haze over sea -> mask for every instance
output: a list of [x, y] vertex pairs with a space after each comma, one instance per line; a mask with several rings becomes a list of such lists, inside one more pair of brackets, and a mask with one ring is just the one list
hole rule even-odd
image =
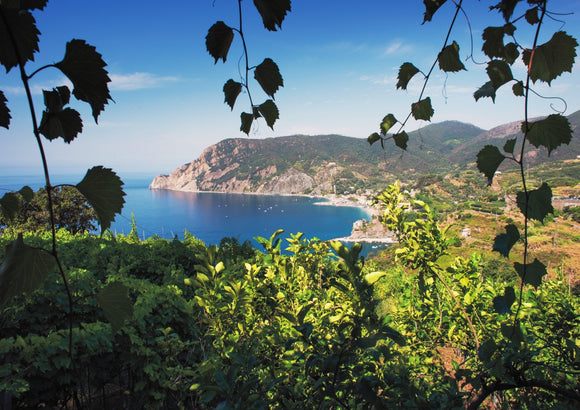
[[[290, 233], [304, 232], [306, 238], [316, 237], [323, 240], [349, 236], [353, 222], [360, 219], [371, 219], [364, 210], [354, 207], [314, 205], [321, 199], [296, 196], [180, 192], [147, 189], [154, 176], [140, 175], [122, 176], [126, 202], [121, 215], [117, 216], [111, 227], [113, 233], [128, 234], [131, 230], [132, 213], [135, 218], [139, 236], [143, 238], [155, 235], [170, 239], [176, 235], [182, 239], [186, 230], [209, 245], [219, 243], [223, 237], [235, 237], [241, 242], [250, 239], [257, 248], [262, 249], [253, 239], [256, 235], [269, 238], [277, 229], [285, 229], [284, 237], [289, 237]], [[17, 190], [26, 184], [36, 191], [43, 186], [42, 176], [0, 176], [0, 190]], [[83, 176], [63, 175], [53, 175], [51, 181], [55, 185], [62, 183], [77, 183]], [[379, 249], [377, 244], [364, 244], [362, 254]]]

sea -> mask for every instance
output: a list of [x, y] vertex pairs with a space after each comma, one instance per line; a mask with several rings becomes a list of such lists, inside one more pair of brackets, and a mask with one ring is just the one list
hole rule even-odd
[[[199, 193], [162, 190], [149, 190], [148, 187], [154, 176], [139, 174], [121, 177], [124, 183], [125, 204], [121, 214], [117, 216], [110, 229], [117, 234], [129, 234], [134, 219], [140, 237], [144, 239], [153, 236], [170, 239], [177, 237], [181, 239], [187, 231], [207, 245], [220, 243], [222, 237], [235, 237], [241, 243], [249, 239], [259, 250], [262, 246], [254, 239], [258, 236], [268, 238], [278, 229], [283, 229], [282, 238], [289, 238], [291, 234], [302, 232], [305, 238], [316, 238], [326, 240], [349, 236], [354, 222], [361, 219], [370, 219], [369, 214], [362, 209], [356, 207], [320, 205], [321, 199], [301, 196], [260, 195], [246, 194], [214, 193], [205, 192]], [[42, 176], [0, 176], [0, 197], [5, 191], [18, 190], [26, 184], [36, 191], [44, 185]], [[65, 175], [52, 175], [51, 180], [53, 185], [79, 182], [83, 176]], [[389, 245], [374, 243], [364, 243], [361, 255], [367, 256]]]

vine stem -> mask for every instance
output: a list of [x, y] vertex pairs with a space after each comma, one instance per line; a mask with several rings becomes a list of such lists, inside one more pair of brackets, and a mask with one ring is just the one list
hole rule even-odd
[[243, 30], [243, 23], [242, 4], [242, 0], [238, 0], [239, 27], [237, 31], [242, 41], [244, 55], [245, 61], [245, 81], [244, 86], [248, 94], [248, 96], [252, 110], [252, 116], [254, 111], [254, 106], [250, 90], [248, 85], [249, 83], [249, 71], [250, 71], [248, 54], [247, 47]]

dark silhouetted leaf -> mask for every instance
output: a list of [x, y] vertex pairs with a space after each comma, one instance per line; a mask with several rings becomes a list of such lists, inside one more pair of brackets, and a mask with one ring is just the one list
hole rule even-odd
[[254, 4], [261, 16], [265, 28], [271, 31], [276, 31], [276, 25], [280, 28], [287, 13], [291, 11], [291, 4], [290, 0], [254, 0]]
[[519, 81], [513, 85], [512, 90], [514, 95], [517, 96], [524, 96], [524, 85], [522, 81]]
[[501, 234], [496, 236], [493, 247], [493, 251], [497, 251], [498, 252], [505, 257], [509, 257], [509, 254], [512, 248], [517, 242], [520, 238], [519, 232], [516, 226], [512, 224], [505, 226], [506, 233]]
[[227, 55], [234, 37], [234, 31], [222, 21], [218, 21], [208, 30], [208, 34], [206, 36], [206, 49], [215, 60], [215, 65], [220, 58], [221, 58], [225, 64], [227, 59]]
[[409, 139], [409, 138], [408, 134], [404, 131], [401, 132], [393, 135], [393, 138], [395, 142], [396, 146], [404, 150], [408, 149], [407, 148], [407, 143]]
[[534, 7], [532, 8], [527, 10], [525, 14], [525, 18], [528, 23], [532, 25], [534, 25], [540, 22], [538, 15], [538, 7]]
[[438, 57], [439, 65], [440, 69], [446, 72], [456, 72], [461, 70], [465, 70], [465, 66], [463, 64], [460, 60], [459, 55], [459, 45], [454, 40], [453, 43], [445, 48], [440, 52]]
[[102, 60], [102, 56], [96, 50], [96, 48], [88, 44], [83, 40], [74, 39], [67, 43], [65, 56], [63, 60], [55, 65], [70, 79], [73, 84], [73, 95], [78, 99], [89, 103], [92, 109], [92, 113], [96, 123], [100, 113], [111, 98], [108, 87], [109, 78], [108, 73], [104, 68], [107, 64]]
[[493, 355], [497, 350], [497, 345], [493, 339], [490, 340], [485, 342], [486, 343], [481, 344], [477, 352], [477, 354], [479, 358], [482, 362], [486, 363], [490, 361]]
[[66, 143], [72, 142], [82, 130], [83, 126], [82, 120], [80, 115], [75, 109], [67, 108], [59, 112], [53, 113], [43, 112], [43, 116], [39, 128], [40, 133], [45, 136], [49, 140], [53, 140], [59, 137], [62, 137]]
[[513, 76], [509, 64], [502, 60], [493, 60], [488, 63], [486, 70], [487, 74], [490, 79], [493, 86], [496, 90], [509, 81], [513, 80]]
[[508, 314], [512, 313], [511, 308], [512, 304], [516, 301], [516, 297], [514, 289], [510, 286], [511, 287], [506, 287], [504, 291], [504, 295], [495, 297], [493, 300], [493, 303], [495, 311], [500, 314]]
[[490, 26], [490, 27], [485, 28], [482, 35], [482, 39], [484, 40], [482, 47], [482, 51], [490, 58], [503, 58], [505, 54], [504, 38], [505, 32], [504, 27], [494, 27]]
[[133, 305], [131, 300], [129, 297], [128, 287], [122, 283], [118, 282], [112, 282], [105, 286], [96, 296], [99, 305], [104, 312], [112, 327], [113, 335], [121, 328], [126, 320], [131, 318], [133, 314]]
[[552, 204], [552, 192], [548, 184], [544, 182], [539, 189], [528, 191], [528, 205], [526, 211], [526, 196], [525, 192], [517, 192], [517, 204], [521, 212], [527, 215], [529, 219], [534, 219], [542, 222], [547, 215], [554, 212]]
[[7, 100], [4, 94], [1, 90], [0, 93], [0, 126], [5, 128], [8, 129], [9, 127], [11, 118], [10, 111], [7, 105]]
[[26, 202], [30, 202], [33, 198], [34, 196], [34, 192], [29, 186], [25, 186], [18, 191], [18, 192]]
[[380, 125], [380, 130], [383, 135], [387, 133], [393, 125], [397, 123], [397, 121], [393, 114], [388, 114], [388, 115], [384, 117]]
[[399, 89], [400, 88], [406, 90], [409, 82], [413, 76], [419, 72], [418, 68], [416, 68], [412, 63], [406, 62], [400, 66], [398, 74], [398, 81], [395, 88]]
[[514, 267], [516, 271], [524, 283], [529, 284], [537, 288], [541, 283], [543, 276], [547, 274], [546, 266], [537, 259], [536, 259], [531, 263], [526, 265], [516, 262], [514, 263]]
[[18, 197], [15, 193], [11, 192], [6, 192], [0, 200], [0, 215], [2, 215], [7, 219], [11, 220], [15, 216], [18, 211], [20, 207], [20, 202]]
[[515, 43], [511, 42], [505, 46], [505, 52], [504, 59], [508, 64], [512, 65], [518, 58], [520, 54], [518, 48], [518, 47]]
[[480, 98], [487, 97], [493, 98], [492, 99], [492, 101], [495, 102], [496, 92], [496, 90], [491, 81], [488, 81], [474, 93], [474, 97], [477, 102]]
[[25, 244], [21, 235], [7, 248], [4, 261], [0, 266], [0, 305], [4, 304], [13, 297], [24, 293], [33, 291], [42, 285], [44, 281], [53, 270], [55, 266], [55, 259], [51, 254], [44, 250], [30, 247]]
[[549, 41], [537, 47], [533, 53], [529, 50], [525, 50], [523, 54], [523, 61], [529, 68], [532, 55], [531, 68], [529, 69], [530, 77], [534, 83], [539, 80], [552, 84], [550, 82], [566, 71], [571, 72], [576, 54], [577, 40], [562, 31], [555, 33]]
[[383, 338], [388, 338], [392, 340], [400, 346], [404, 346], [406, 345], [406, 341], [403, 335], [394, 329], [388, 326], [382, 326], [379, 332], [379, 335]]
[[268, 100], [259, 106], [258, 105], [258, 110], [260, 114], [265, 120], [268, 126], [273, 130], [273, 126], [276, 120], [279, 119], [279, 112], [277, 106], [272, 100]]
[[492, 145], [486, 145], [477, 155], [477, 167], [480, 172], [484, 173], [488, 180], [488, 185], [491, 185], [494, 176], [499, 166], [505, 158], [501, 153], [497, 147]]
[[225, 97], [225, 103], [229, 105], [233, 111], [236, 100], [242, 89], [242, 84], [231, 79], [226, 82], [223, 88], [223, 90]]
[[101, 228], [101, 232], [109, 228], [117, 213], [120, 213], [125, 202], [124, 198], [125, 194], [122, 188], [123, 183], [119, 177], [111, 169], [100, 166], [96, 166], [88, 170], [82, 181], [76, 185], [77, 188], [94, 210], [97, 215]]
[[367, 140], [369, 143], [371, 145], [380, 140], [381, 140], [381, 135], [375, 132], [367, 137]]
[[426, 97], [426, 98], [416, 103], [412, 104], [411, 108], [413, 117], [417, 120], [423, 120], [430, 121], [430, 120], [434, 113], [432, 106], [430, 97]]
[[501, 325], [501, 332], [504, 337], [509, 340], [513, 343], [517, 345], [521, 344], [524, 339], [523, 333], [519, 324], [511, 325], [505, 323]]
[[6, 0], [2, 2], [2, 7], [7, 8], [15, 8], [21, 10], [33, 10], [38, 9], [43, 10], [49, 0], [14, 0], [6, 1]]
[[423, 24], [428, 21], [431, 21], [432, 17], [435, 13], [446, 1], [447, 0], [423, 0], [425, 7], [426, 10], [424, 14], [424, 19], [422, 24]]
[[249, 135], [253, 121], [254, 117], [253, 115], [242, 111], [241, 116], [241, 122], [240, 131], [244, 132], [245, 134]]
[[0, 56], [0, 62], [6, 69], [6, 73], [19, 64], [18, 57], [11, 39], [14, 38], [23, 65], [25, 63], [34, 60], [34, 53], [38, 51], [38, 37], [40, 33], [37, 28], [35, 20], [29, 11], [23, 10], [5, 8], [3, 2], [2, 7], [3, 19], [0, 19]]
[[504, 18], [504, 19], [507, 23], [510, 19], [518, 2], [519, 2], [523, 0], [502, 0], [502, 1], [494, 6], [489, 7], [491, 10], [495, 9], [499, 10], [502, 14]]
[[266, 58], [261, 64], [256, 67], [254, 74], [255, 79], [260, 85], [266, 94], [274, 99], [274, 95], [279, 88], [283, 86], [283, 80], [278, 67], [274, 61], [268, 58]]
[[517, 138], [513, 138], [506, 141], [503, 148], [504, 152], [508, 153], [513, 154], [516, 142], [517, 142]]
[[[548, 155], [550, 155], [553, 150], [563, 144], [569, 144], [572, 137], [572, 130], [569, 122], [567, 118], [559, 114], [552, 114], [546, 118], [532, 123], [528, 123], [528, 130], [527, 139], [536, 147], [542, 146], [548, 148]], [[522, 125], [522, 132], [525, 132], [525, 122]]]

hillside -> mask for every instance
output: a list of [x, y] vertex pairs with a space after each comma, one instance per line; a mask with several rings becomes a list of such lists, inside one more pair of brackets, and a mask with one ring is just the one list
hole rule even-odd
[[[241, 138], [227, 139], [209, 147], [195, 160], [178, 168], [168, 175], [158, 175], [150, 185], [150, 189], [247, 193], [294, 194], [322, 195], [330, 193], [347, 194], [366, 189], [379, 189], [396, 180], [411, 181], [428, 174], [446, 174], [472, 168], [478, 151], [486, 144], [502, 145], [504, 141], [518, 133], [519, 122], [511, 123], [486, 131], [472, 125], [455, 121], [447, 121], [426, 126], [409, 134], [408, 151], [402, 151], [388, 140], [382, 149], [376, 145], [372, 146], [364, 139], [335, 135], [306, 136], [302, 135], [263, 139], [251, 139]], [[553, 153], [551, 159], [569, 159], [580, 155], [580, 142], [575, 137], [570, 145]], [[533, 150], [530, 154], [533, 165], [544, 161], [549, 158], [540, 150]], [[569, 117], [575, 133], [580, 125], [580, 111]]]

